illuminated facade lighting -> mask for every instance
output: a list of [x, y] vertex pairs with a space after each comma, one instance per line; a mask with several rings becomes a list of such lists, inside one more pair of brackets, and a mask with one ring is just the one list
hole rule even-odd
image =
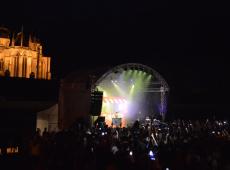
[[[10, 40], [10, 32], [8, 29], [4, 28], [0, 28], [0, 76], [17, 77], [31, 78], [44, 79], [51, 79], [51, 72], [50, 68], [51, 62], [51, 58], [43, 55], [43, 49], [41, 43], [34, 38], [30, 36], [28, 44], [28, 46], [24, 46], [23, 38], [24, 34], [23, 31], [22, 31], [15, 36], [13, 36]], [[20, 42], [17, 42], [18, 39], [20, 39]], [[1, 33], [4, 32], [4, 34]]]

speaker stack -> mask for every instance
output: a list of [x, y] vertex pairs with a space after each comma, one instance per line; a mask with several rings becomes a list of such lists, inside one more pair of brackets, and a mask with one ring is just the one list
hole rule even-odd
[[101, 91], [95, 91], [91, 93], [91, 101], [90, 114], [93, 116], [100, 116], [102, 107], [103, 97], [103, 92]]

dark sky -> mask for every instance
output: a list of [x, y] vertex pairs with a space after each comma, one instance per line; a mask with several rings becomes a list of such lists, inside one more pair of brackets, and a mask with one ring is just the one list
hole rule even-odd
[[71, 1], [67, 0], [55, 1], [42, 0], [38, 1], [27, 0], [15, 2], [1, 2], [1, 16], [0, 23], [4, 24], [13, 30], [19, 31], [22, 23], [26, 33], [33, 32], [42, 40], [44, 46], [45, 54], [52, 56], [53, 68], [54, 76], [58, 77], [62, 76], [71, 71], [76, 70], [81, 67], [101, 66], [110, 65], [121, 64], [125, 62], [138, 62], [149, 65], [162, 74], [168, 82], [171, 88], [171, 93], [176, 103], [205, 103], [209, 104], [216, 103], [221, 104], [229, 102], [229, 84], [228, 68], [229, 64], [228, 59], [230, 55], [230, 36], [229, 11], [227, 2], [211, 1], [180, 1], [154, 0], [150, 1], [142, 0], [106, 0], [102, 1], [92, 0], [75, 0]]

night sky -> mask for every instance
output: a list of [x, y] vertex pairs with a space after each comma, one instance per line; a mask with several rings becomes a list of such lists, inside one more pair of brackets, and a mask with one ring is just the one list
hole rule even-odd
[[80, 68], [99, 67], [120, 64], [127, 62], [139, 62], [152, 67], [160, 73], [168, 82], [171, 88], [171, 102], [178, 104], [208, 104], [209, 106], [216, 105], [227, 108], [229, 101], [229, 84], [228, 68], [229, 64], [228, 59], [230, 55], [230, 36], [229, 11], [227, 2], [211, 1], [173, 1], [161, 0], [155, 1], [131, 0], [127, 1], [121, 0], [112, 0], [98, 1], [94, 0], [72, 1], [67, 0], [63, 1], [31, 1], [27, 0], [18, 2], [1, 2], [1, 16], [0, 23], [8, 27], [12, 30], [19, 31], [22, 24], [26, 33], [33, 32], [42, 41], [45, 55], [52, 56], [52, 64], [53, 77], [59, 78], [64, 76], [70, 72]]

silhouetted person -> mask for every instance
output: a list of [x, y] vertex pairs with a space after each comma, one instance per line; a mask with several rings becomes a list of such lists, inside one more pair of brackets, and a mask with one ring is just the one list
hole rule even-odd
[[47, 137], [48, 133], [47, 128], [44, 128], [44, 130], [42, 134], [43, 137]]

